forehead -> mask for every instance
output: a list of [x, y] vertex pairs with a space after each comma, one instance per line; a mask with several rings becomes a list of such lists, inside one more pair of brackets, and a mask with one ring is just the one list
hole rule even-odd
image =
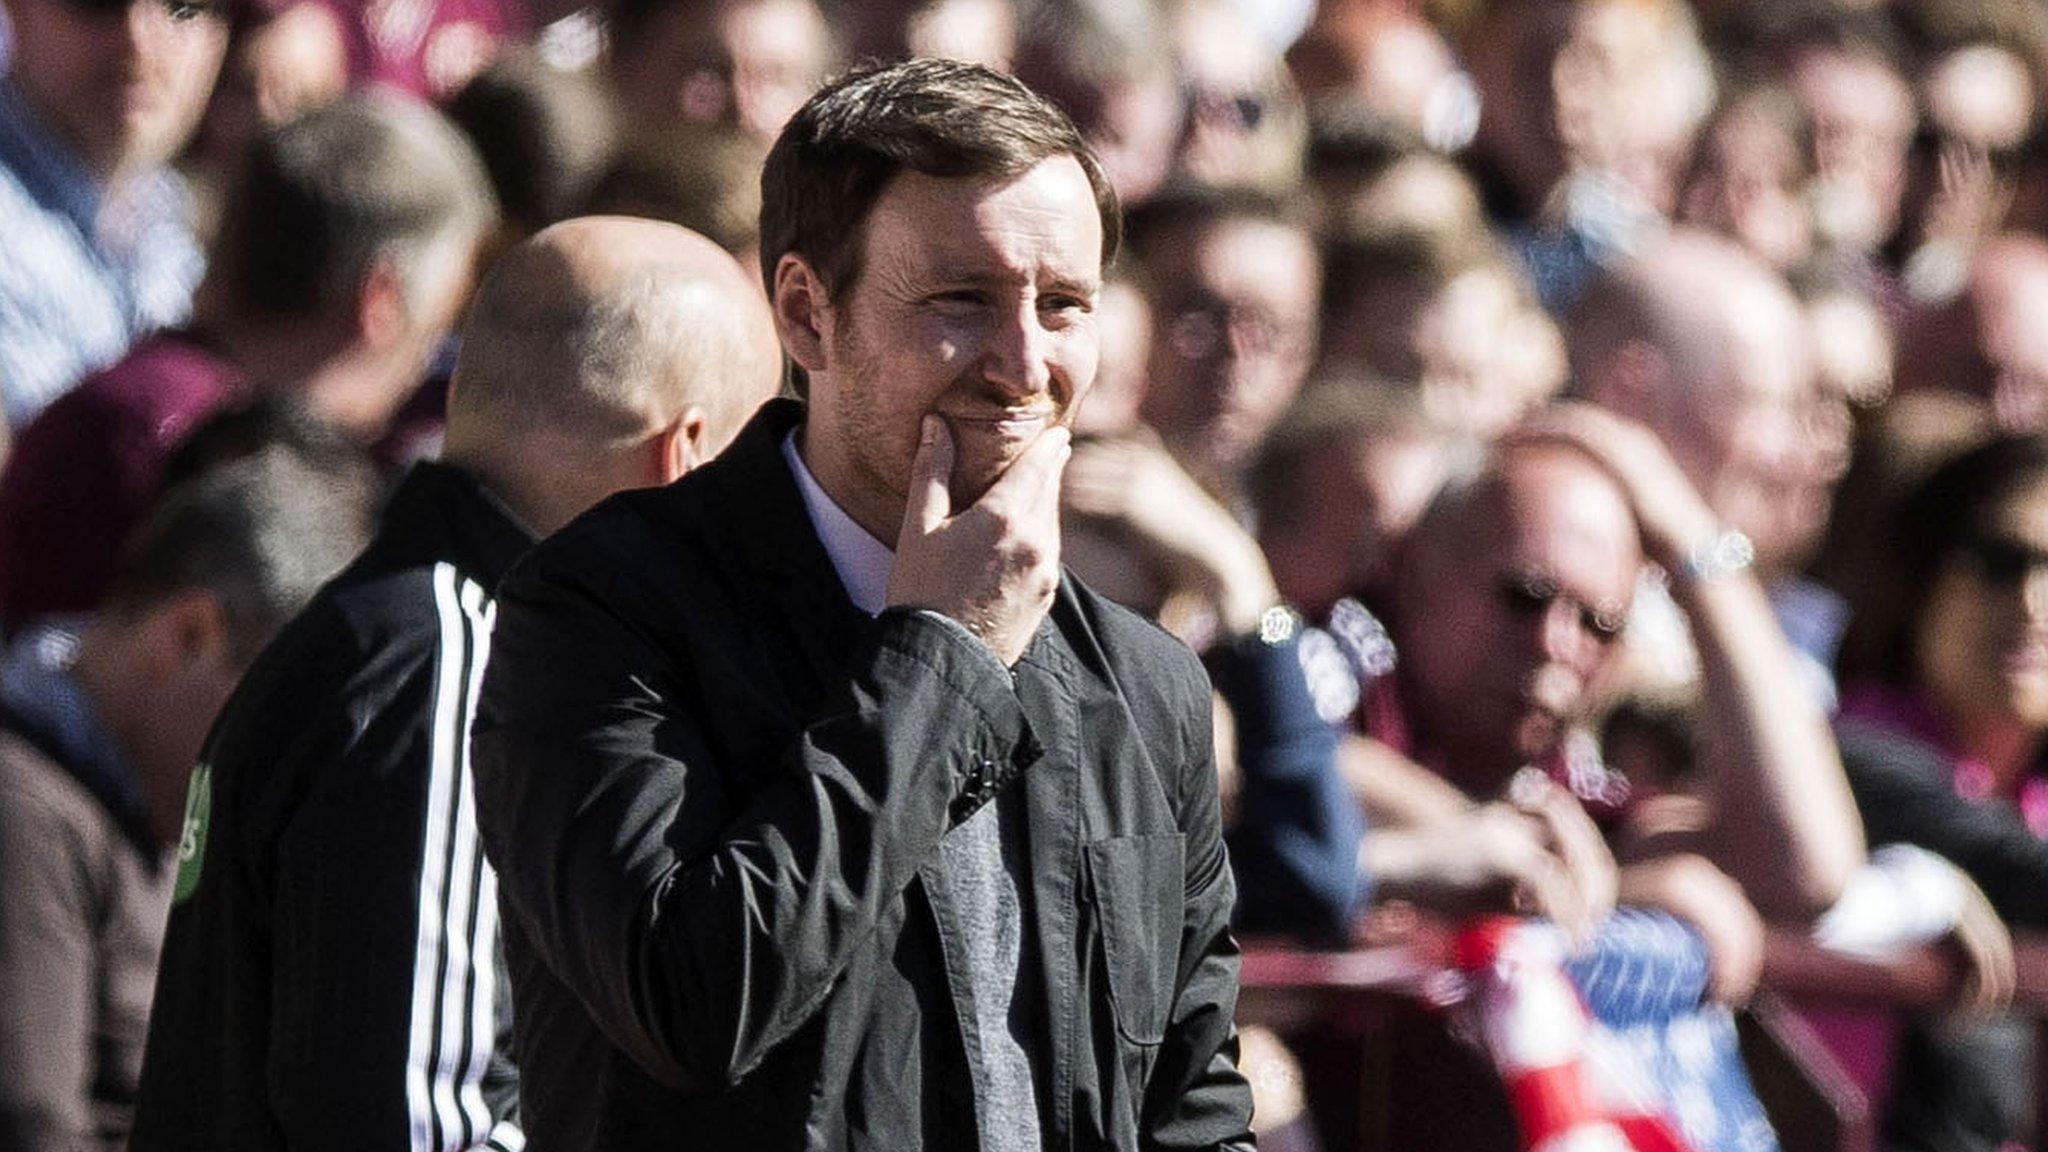
[[1304, 232], [1278, 221], [1242, 216], [1198, 220], [1173, 230], [1156, 248], [1155, 271], [1161, 272], [1161, 296], [1177, 288], [1226, 296], [1313, 301], [1318, 290], [1319, 262], [1313, 243]]
[[1635, 523], [1618, 489], [1588, 463], [1561, 453], [1546, 453], [1508, 461], [1504, 466], [1498, 505], [1498, 567], [1513, 571], [1542, 573], [1590, 604], [1625, 605], [1631, 597], [1642, 559]]
[[1102, 225], [1091, 186], [1077, 159], [1064, 155], [1046, 159], [1016, 177], [938, 177], [907, 171], [891, 180], [866, 220], [864, 278], [1057, 278], [1095, 284], [1100, 280]]

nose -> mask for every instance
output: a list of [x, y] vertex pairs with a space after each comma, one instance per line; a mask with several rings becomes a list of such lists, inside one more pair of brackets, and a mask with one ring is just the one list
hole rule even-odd
[[2034, 564], [2029, 567], [2022, 585], [2022, 601], [2029, 620], [2037, 626], [2048, 625], [2048, 565]]
[[1028, 302], [1009, 313], [990, 334], [983, 360], [983, 377], [1008, 397], [1028, 397], [1045, 393], [1051, 384], [1052, 334], [1046, 330], [1033, 306]]

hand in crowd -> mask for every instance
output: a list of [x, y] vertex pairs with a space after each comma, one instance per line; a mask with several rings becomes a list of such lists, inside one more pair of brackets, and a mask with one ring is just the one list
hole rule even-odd
[[1947, 942], [1962, 956], [1966, 967], [1958, 1009], [1971, 1016], [1991, 1016], [2003, 1010], [2010, 1002], [2017, 984], [2016, 961], [2010, 932], [1981, 889], [1957, 868], [1955, 876], [1961, 887], [1963, 900]]
[[1578, 450], [1606, 470], [1622, 488], [1641, 530], [1645, 552], [1662, 567], [1676, 572], [1691, 549], [1714, 534], [1718, 519], [1660, 439], [1645, 426], [1585, 403], [1559, 403], [1537, 412], [1508, 435], [1508, 442], [1555, 444]]
[[1571, 797], [1560, 792], [1561, 800], [1535, 803], [1499, 801], [1474, 807], [1452, 820], [1416, 828], [1373, 830], [1361, 848], [1362, 861], [1374, 876], [1383, 898], [1403, 899], [1429, 910], [1454, 916], [1489, 911], [1510, 911], [1551, 920], [1576, 944], [1585, 942], [1615, 905], [1615, 865], [1590, 820]]
[[1067, 511], [1117, 526], [1176, 582], [1197, 589], [1210, 603], [1224, 634], [1241, 634], [1255, 627], [1261, 614], [1280, 599], [1273, 578], [1255, 540], [1153, 438], [1134, 436], [1077, 443], [1067, 471], [1061, 499]]
[[932, 609], [958, 621], [991, 648], [1007, 667], [1018, 661], [1050, 607], [1059, 579], [1058, 496], [1062, 472], [1071, 453], [1069, 431], [1056, 427], [1043, 432], [979, 499], [962, 509], [952, 509], [950, 490], [954, 453], [951, 432], [939, 417], [924, 418], [887, 595], [889, 605]]
[[1765, 923], [1738, 883], [1701, 855], [1679, 854], [1631, 865], [1620, 872], [1620, 899], [1627, 904], [1667, 911], [1695, 928], [1705, 941], [1709, 959], [1709, 997], [1718, 1002], [1740, 1006], [1754, 993], [1763, 967]]

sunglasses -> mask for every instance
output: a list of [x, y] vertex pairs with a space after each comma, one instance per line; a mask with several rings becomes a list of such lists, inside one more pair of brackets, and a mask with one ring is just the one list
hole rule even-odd
[[2000, 588], [2015, 588], [2024, 583], [2033, 572], [2048, 568], [2048, 551], [2012, 538], [1993, 536], [1985, 536], [1966, 542], [1961, 549], [1985, 584]]
[[[202, 17], [225, 15], [227, 10], [226, 0], [139, 0], [159, 7], [175, 22], [186, 22]], [[65, 0], [66, 5], [73, 11], [82, 15], [105, 18], [125, 14], [137, 0]]]
[[1586, 603], [1562, 589], [1554, 579], [1540, 573], [1518, 573], [1503, 576], [1497, 589], [1503, 603], [1516, 615], [1533, 618], [1548, 613], [1553, 604], [1563, 600], [1574, 609], [1581, 628], [1603, 646], [1610, 644], [1620, 637], [1626, 625], [1626, 615], [1621, 611], [1600, 609]]

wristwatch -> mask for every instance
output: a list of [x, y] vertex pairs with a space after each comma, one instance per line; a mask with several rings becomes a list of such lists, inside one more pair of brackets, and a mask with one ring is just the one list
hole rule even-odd
[[1681, 574], [1699, 581], [1711, 581], [1742, 572], [1750, 568], [1756, 556], [1752, 541], [1739, 529], [1726, 527], [1707, 536], [1689, 549], [1681, 564]]

